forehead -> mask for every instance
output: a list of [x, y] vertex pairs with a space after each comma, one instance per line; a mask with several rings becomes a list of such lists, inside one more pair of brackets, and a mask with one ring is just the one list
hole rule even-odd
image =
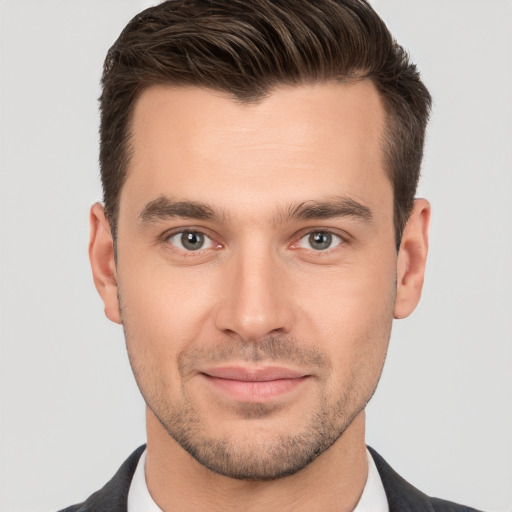
[[272, 198], [281, 202], [316, 199], [308, 196], [349, 193], [352, 197], [377, 196], [390, 188], [384, 169], [381, 143], [384, 124], [384, 108], [373, 82], [366, 80], [351, 84], [329, 83], [278, 88], [257, 103], [241, 103], [222, 93], [196, 88], [153, 86], [143, 92], [135, 105], [132, 128], [132, 152], [127, 181], [121, 195], [121, 210], [124, 201], [139, 201], [138, 208], [144, 208], [142, 203], [159, 195], [182, 196], [188, 199], [211, 202], [213, 196], [228, 206], [234, 192], [241, 202], [254, 205], [260, 200]]

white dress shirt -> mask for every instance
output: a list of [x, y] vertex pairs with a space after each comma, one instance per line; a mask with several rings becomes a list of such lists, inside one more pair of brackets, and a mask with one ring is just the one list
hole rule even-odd
[[[353, 512], [389, 512], [388, 504], [383, 485], [379, 474], [371, 455], [367, 449], [368, 471], [368, 477], [361, 497], [356, 507]], [[146, 452], [145, 450], [140, 458], [130, 486], [128, 497], [128, 512], [163, 512], [154, 501], [149, 492], [145, 478], [145, 469]]]

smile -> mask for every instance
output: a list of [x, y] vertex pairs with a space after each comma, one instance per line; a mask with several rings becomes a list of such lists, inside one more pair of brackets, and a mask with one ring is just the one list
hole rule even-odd
[[285, 368], [277, 367], [268, 367], [260, 369], [250, 369], [242, 367], [222, 367], [216, 368], [208, 369], [200, 373], [214, 388], [222, 393], [230, 395], [233, 398], [247, 402], [260, 402], [281, 396], [294, 390], [310, 378], [312, 376]]

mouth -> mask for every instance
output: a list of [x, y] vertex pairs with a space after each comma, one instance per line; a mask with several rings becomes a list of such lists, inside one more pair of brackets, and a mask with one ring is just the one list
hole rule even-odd
[[216, 390], [233, 398], [246, 402], [262, 402], [293, 392], [313, 376], [287, 368], [278, 367], [251, 368], [235, 366], [226, 367], [210, 368], [201, 371], [200, 375]]

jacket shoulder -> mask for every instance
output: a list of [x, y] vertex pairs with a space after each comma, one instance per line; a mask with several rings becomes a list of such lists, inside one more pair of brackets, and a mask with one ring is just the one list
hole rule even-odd
[[433, 510], [436, 512], [481, 512], [476, 509], [463, 505], [437, 498], [429, 498], [433, 506]]
[[126, 512], [127, 508], [127, 501], [130, 484], [138, 462], [146, 446], [142, 445], [134, 451], [122, 465], [113, 477], [104, 487], [93, 494], [84, 502], [70, 506], [59, 511], [60, 512]]
[[430, 497], [413, 486], [395, 472], [379, 454], [369, 446], [368, 448], [377, 467], [385, 490], [390, 512], [481, 512], [476, 509], [437, 498]]
[[87, 510], [86, 508], [82, 508], [84, 505], [84, 503], [80, 503], [82, 504], [76, 504], [68, 507], [59, 511], [60, 512], [79, 512], [82, 510]]

